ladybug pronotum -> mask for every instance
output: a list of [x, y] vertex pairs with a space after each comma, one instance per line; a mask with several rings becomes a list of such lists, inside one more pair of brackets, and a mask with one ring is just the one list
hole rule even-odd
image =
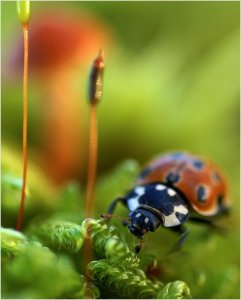
[[[177, 246], [180, 247], [187, 235], [187, 231], [183, 225], [187, 220], [213, 225], [212, 217], [228, 212], [228, 205], [225, 180], [219, 169], [212, 163], [197, 156], [184, 152], [176, 152], [162, 155], [151, 161], [143, 170], [139, 175], [134, 188], [127, 193], [125, 197], [121, 197], [114, 200], [109, 207], [108, 214], [112, 214], [118, 202], [122, 202], [130, 210], [128, 226], [129, 231], [136, 236], [142, 241], [143, 235], [149, 231], [154, 232], [160, 225], [171, 229], [181, 235]], [[136, 246], [136, 252], [140, 252], [140, 246]]]

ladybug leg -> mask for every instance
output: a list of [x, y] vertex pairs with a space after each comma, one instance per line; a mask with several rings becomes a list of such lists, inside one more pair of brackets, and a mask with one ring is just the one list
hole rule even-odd
[[119, 197], [115, 199], [114, 199], [110, 205], [107, 211], [107, 214], [113, 214], [114, 210], [115, 210], [118, 203], [118, 202], [122, 202], [123, 203], [126, 199], [123, 197]]
[[180, 235], [178, 240], [173, 246], [169, 252], [169, 254], [171, 254], [180, 250], [182, 247], [186, 239], [189, 232], [184, 226], [180, 225], [181, 226], [170, 227], [170, 231], [171, 230], [179, 234]]

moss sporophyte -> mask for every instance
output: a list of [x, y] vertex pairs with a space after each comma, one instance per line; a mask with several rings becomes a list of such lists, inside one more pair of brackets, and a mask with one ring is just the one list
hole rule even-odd
[[98, 56], [94, 61], [91, 70], [89, 81], [89, 92], [88, 99], [90, 106], [90, 112], [89, 135], [89, 149], [88, 172], [87, 186], [86, 205], [86, 210], [85, 208], [86, 217], [90, 217], [93, 211], [94, 205], [95, 188], [96, 180], [97, 159], [98, 153], [97, 155], [98, 149], [98, 134], [97, 111], [97, 106], [100, 102], [102, 97], [103, 91], [103, 79], [104, 65], [103, 52], [104, 51], [100, 50]]
[[30, 16], [30, 1], [24, 0], [22, 1], [17, 1], [17, 9], [18, 17], [20, 21], [22, 24], [23, 25], [29, 24]]
[[27, 177], [27, 159], [28, 153], [27, 142], [28, 108], [28, 71], [29, 49], [29, 34], [28, 36], [29, 31], [30, 9], [30, 1], [17, 1], [17, 11], [19, 19], [22, 25], [23, 30], [24, 44], [24, 58], [23, 81], [23, 173], [22, 178], [23, 182], [22, 183], [21, 200], [16, 229], [19, 230], [21, 229], [24, 212], [25, 193]]
[[[89, 136], [89, 156], [88, 160], [87, 181], [86, 195], [85, 212], [86, 218], [91, 217], [94, 209], [95, 188], [96, 182], [96, 173], [98, 157], [98, 133], [97, 110], [97, 106], [101, 100], [103, 91], [103, 79], [104, 65], [103, 52], [104, 51], [100, 50], [98, 56], [93, 62], [90, 74], [89, 81], [89, 92], [88, 99], [90, 106]], [[84, 247], [84, 253], [86, 267], [92, 258], [92, 252], [90, 243], [88, 239], [86, 239]]]

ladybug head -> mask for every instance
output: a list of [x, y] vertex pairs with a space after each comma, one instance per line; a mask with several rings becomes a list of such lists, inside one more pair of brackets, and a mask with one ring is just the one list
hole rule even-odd
[[129, 215], [131, 223], [128, 226], [129, 231], [133, 234], [138, 237], [142, 237], [146, 232], [151, 231], [155, 231], [160, 224], [160, 220], [156, 215], [151, 212], [141, 208], [137, 208], [137, 209], [130, 213]]

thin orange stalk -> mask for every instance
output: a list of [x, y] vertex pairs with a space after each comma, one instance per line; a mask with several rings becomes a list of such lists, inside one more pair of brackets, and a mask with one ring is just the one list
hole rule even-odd
[[90, 105], [90, 115], [89, 136], [89, 150], [88, 169], [87, 188], [86, 203], [86, 207], [85, 211], [86, 217], [91, 217], [92, 215], [93, 206], [95, 194], [96, 176], [97, 163], [98, 149], [98, 145], [97, 114], [97, 104], [95, 103]]
[[[85, 212], [86, 218], [91, 217], [93, 212], [93, 206], [95, 194], [96, 175], [97, 163], [98, 136], [97, 125], [97, 105], [93, 103], [90, 107], [90, 113], [89, 136], [89, 150], [88, 169], [87, 186], [86, 203]], [[87, 236], [84, 245], [84, 268], [86, 269], [87, 265], [92, 259], [93, 253], [90, 240]]]
[[23, 179], [21, 195], [21, 199], [20, 206], [17, 223], [16, 228], [16, 230], [21, 230], [23, 216], [24, 212], [25, 192], [26, 187], [27, 171], [27, 155], [28, 151], [27, 146], [27, 124], [28, 102], [28, 54], [29, 50], [28, 31], [28, 24], [26, 23], [27, 24], [23, 24], [24, 46], [24, 60], [23, 81], [23, 174], [22, 179]]

